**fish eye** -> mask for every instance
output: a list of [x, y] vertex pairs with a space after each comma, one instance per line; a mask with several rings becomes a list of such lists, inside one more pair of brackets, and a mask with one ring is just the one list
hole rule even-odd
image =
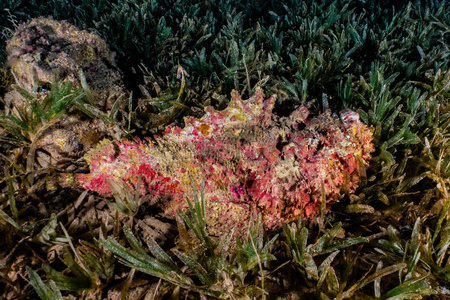
[[37, 89], [37, 92], [43, 92], [50, 91], [52, 87], [51, 83], [43, 81], [39, 81]]

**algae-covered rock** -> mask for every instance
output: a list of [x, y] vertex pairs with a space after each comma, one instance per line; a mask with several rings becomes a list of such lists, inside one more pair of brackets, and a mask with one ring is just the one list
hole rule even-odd
[[[41, 17], [20, 25], [15, 31], [7, 43], [8, 63], [20, 86], [30, 91], [37, 91], [49, 89], [49, 85], [56, 79], [61, 82], [72, 82], [75, 87], [81, 86], [80, 69], [83, 73], [98, 107], [109, 109], [114, 101], [114, 95], [118, 96], [124, 92], [121, 74], [114, 63], [114, 55], [108, 48], [104, 40], [100, 38], [97, 34], [82, 30], [66, 22]], [[23, 100], [17, 92], [4, 97], [5, 101], [11, 106], [24, 105]]]
[[113, 53], [109, 50], [105, 41], [96, 34], [78, 28], [65, 22], [41, 17], [20, 25], [8, 41], [6, 48], [8, 55], [7, 63], [16, 81], [4, 96], [5, 108], [4, 115], [21, 120], [26, 123], [34, 119], [40, 124], [33, 124], [34, 132], [28, 132], [25, 136], [33, 145], [36, 150], [35, 159], [41, 167], [60, 164], [80, 157], [101, 139], [112, 135], [116, 138], [121, 136], [121, 130], [114, 124], [107, 125], [99, 120], [94, 120], [68, 105], [67, 109], [49, 119], [36, 116], [39, 111], [49, 111], [54, 99], [81, 95], [77, 99], [83, 99], [90, 104], [82, 103], [93, 115], [110, 110], [115, 102], [124, 97], [125, 91], [120, 72], [115, 65]]

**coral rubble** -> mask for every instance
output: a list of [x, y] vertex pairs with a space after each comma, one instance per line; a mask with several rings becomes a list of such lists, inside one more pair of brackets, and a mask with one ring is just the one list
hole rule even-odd
[[357, 187], [362, 169], [367, 165], [373, 151], [372, 134], [368, 127], [361, 123], [357, 113], [347, 110], [338, 115], [326, 112], [316, 117], [308, 118], [309, 112], [305, 107], [298, 107], [290, 116], [279, 118], [272, 113], [275, 95], [264, 101], [264, 91], [259, 90], [248, 101], [242, 101], [238, 93], [234, 92], [228, 107], [221, 112], [210, 107], [206, 108], [206, 114], [200, 119], [188, 117], [184, 128], [170, 127], [153, 141], [125, 141], [105, 144], [87, 155], [86, 159], [90, 165], [91, 174], [77, 174], [78, 183], [88, 189], [104, 194], [112, 194], [106, 178], [123, 182], [134, 187], [142, 173], [141, 193], [152, 196], [155, 202], [159, 201], [168, 213], [187, 208], [186, 198], [192, 195], [192, 179], [198, 184], [203, 177], [209, 228], [212, 233], [219, 234], [227, 231], [234, 227], [244, 227], [254, 213], [261, 213], [267, 229], [280, 227], [280, 221], [288, 222], [298, 219], [301, 214], [307, 217], [318, 215], [321, 206], [327, 209], [345, 193], [353, 192]]

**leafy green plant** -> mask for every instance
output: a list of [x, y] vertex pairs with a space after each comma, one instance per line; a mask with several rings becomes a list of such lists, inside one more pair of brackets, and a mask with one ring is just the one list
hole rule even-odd
[[[19, 262], [24, 255], [23, 249], [36, 249], [38, 245], [45, 245], [45, 247], [56, 247], [67, 243], [67, 239], [55, 230], [57, 223], [57, 217], [53, 213], [50, 218], [39, 219], [26, 222], [21, 215], [17, 221], [8, 215], [2, 210], [0, 210], [0, 230], [3, 232], [8, 232], [8, 239], [16, 239], [20, 241], [15, 243], [13, 248], [4, 255], [4, 265], [0, 263], [0, 282], [5, 284], [10, 287], [18, 288], [18, 284], [14, 277], [16, 273], [16, 268], [21, 268]], [[34, 287], [42, 299], [60, 299], [54, 297], [58, 297], [59, 291], [54, 282], [52, 283], [43, 284], [38, 275], [31, 270], [28, 266], [24, 266], [30, 278], [30, 282]]]
[[137, 182], [135, 191], [125, 183], [119, 184], [113, 180], [107, 178], [107, 183], [111, 188], [115, 202], [110, 204], [112, 208], [116, 209], [125, 215], [130, 216], [134, 216], [138, 211], [141, 204], [142, 200], [140, 196], [140, 190], [142, 175], [140, 175]]
[[72, 104], [84, 97], [84, 92], [80, 89], [73, 90], [71, 83], [61, 83], [54, 81], [48, 94], [44, 95], [44, 99], [35, 92], [30, 92], [20, 87], [16, 87], [17, 90], [26, 101], [25, 105], [15, 107], [15, 112], [8, 115], [0, 114], [0, 126], [4, 128], [8, 133], [12, 135], [16, 143], [29, 147], [27, 158], [26, 172], [33, 172], [36, 151], [39, 146], [39, 139], [45, 130], [52, 126], [65, 111], [69, 109]]
[[[53, 214], [48, 218], [43, 219], [28, 223], [23, 222], [17, 223], [20, 219], [16, 221], [11, 217], [7, 213], [0, 209], [0, 220], [10, 225], [9, 230], [13, 229], [12, 231], [20, 236], [30, 238], [35, 242], [44, 244], [45, 245], [50, 245], [63, 244], [67, 242], [67, 240], [65, 237], [58, 235], [55, 229], [57, 225], [57, 218], [55, 214]], [[43, 224], [44, 226], [40, 228]]]
[[39, 297], [44, 300], [62, 300], [63, 298], [60, 290], [56, 285], [54, 281], [49, 281], [48, 283], [44, 283], [38, 274], [33, 270], [29, 267], [26, 268], [29, 278], [31, 284], [36, 291]]
[[73, 105], [79, 110], [84, 113], [88, 116], [94, 119], [98, 119], [102, 120], [105, 124], [109, 124], [113, 123], [117, 121], [117, 115], [123, 103], [124, 94], [118, 95], [110, 95], [110, 97], [117, 97], [108, 113], [103, 112], [103, 111], [96, 107], [94, 98], [89, 87], [83, 72], [80, 68], [79, 75], [81, 84], [81, 88], [84, 97], [78, 97], [73, 101]]
[[[195, 286], [188, 276], [186, 276], [173, 260], [154, 240], [150, 239], [147, 241], [147, 245], [152, 255], [147, 254], [136, 238], [132, 233], [130, 227], [124, 227], [124, 233], [132, 249], [128, 249], [109, 236], [108, 239], [99, 241], [104, 247], [112, 252], [119, 258], [119, 262], [125, 265], [140, 271], [162, 279], [179, 286], [198, 292], [217, 297], [220, 296], [220, 292], [219, 292], [205, 288]], [[182, 256], [194, 269], [194, 271], [201, 271], [195, 261], [191, 261], [187, 258]], [[206, 278], [202, 276], [202, 279], [208, 282]]]
[[[449, 189], [449, 160], [446, 152], [449, 146], [448, 139], [448, 135], [444, 128], [442, 133], [437, 130], [430, 141], [425, 136], [424, 141], [425, 141], [421, 156], [417, 157], [417, 170], [424, 170], [419, 174], [406, 180], [404, 184], [409, 186], [411, 182], [417, 183], [430, 180], [434, 183], [434, 188], [436, 197], [436, 201], [431, 208], [422, 218], [417, 218], [414, 225], [410, 239], [405, 241], [398, 237], [397, 233], [392, 226], [388, 228], [389, 236], [389, 240], [379, 240], [380, 248], [403, 258], [404, 261], [409, 263], [408, 271], [405, 276], [405, 281], [408, 279], [417, 279], [411, 274], [418, 273], [425, 277], [430, 273], [437, 278], [448, 282], [450, 279], [450, 267], [445, 263], [448, 259], [448, 249], [450, 245], [448, 214], [450, 208]], [[430, 230], [430, 224], [423, 228], [427, 219], [433, 220], [433, 230]]]
[[81, 89], [74, 90], [71, 83], [65, 83], [53, 82], [51, 90], [43, 99], [39, 99], [38, 95], [17, 86], [17, 90], [26, 101], [25, 105], [21, 107], [16, 107], [17, 114], [4, 115], [0, 115], [0, 125], [11, 134], [19, 141], [26, 143], [33, 143], [39, 138], [43, 131], [53, 124], [58, 118], [62, 114], [70, 107], [72, 103], [85, 96]]
[[[354, 273], [357, 269], [357, 261], [362, 247], [357, 251], [352, 251], [352, 245], [368, 242], [368, 238], [356, 238], [334, 239], [342, 224], [336, 223], [328, 232], [324, 234], [313, 244], [308, 244], [308, 230], [304, 227], [298, 227], [294, 224], [290, 225], [284, 225], [284, 230], [287, 237], [288, 245], [293, 257], [294, 267], [300, 272], [305, 283], [316, 291], [316, 295], [322, 299], [345, 299], [355, 297], [367, 284], [374, 283], [374, 295], [381, 299], [406, 299], [421, 296], [435, 293], [427, 280], [428, 274], [416, 275], [416, 264], [420, 256], [416, 246], [415, 255], [409, 263], [401, 262], [383, 268], [383, 262], [379, 262], [375, 271], [371, 274], [367, 273], [361, 278], [356, 278]], [[399, 275], [399, 285], [387, 291], [381, 291], [381, 281], [397, 271]], [[390, 244], [390, 249], [402, 255], [398, 250], [403, 249], [397, 241]], [[343, 256], [339, 263], [335, 261], [338, 256]], [[391, 227], [388, 235], [393, 237]], [[382, 238], [378, 243], [385, 244]], [[319, 258], [327, 253], [324, 259]]]
[[115, 260], [114, 256], [101, 245], [98, 243], [81, 242], [82, 244], [78, 251], [74, 246], [66, 230], [61, 223], [61, 226], [66, 236], [69, 246], [63, 247], [62, 252], [63, 256], [62, 260], [73, 276], [69, 276], [57, 271], [47, 264], [43, 264], [43, 268], [53, 282], [54, 281], [57, 287], [62, 290], [79, 291], [94, 291], [102, 286], [102, 280], [109, 280], [113, 275]]
[[[356, 261], [351, 259], [347, 262], [347, 270], [341, 274], [337, 274], [335, 268], [331, 265], [337, 255], [344, 249], [354, 245], [368, 242], [368, 239], [363, 237], [342, 239], [336, 239], [338, 233], [342, 225], [341, 223], [336, 223], [328, 232], [324, 234], [313, 244], [308, 244], [308, 236], [309, 232], [307, 228], [301, 226], [301, 220], [298, 225], [294, 224], [289, 225], [283, 224], [283, 228], [286, 238], [289, 250], [293, 257], [293, 261], [296, 268], [302, 275], [303, 279], [312, 287], [315, 287], [318, 294], [321, 298], [333, 296], [337, 299], [342, 299], [351, 296], [354, 292], [368, 283], [376, 279], [376, 277], [362, 278], [357, 284], [344, 291], [349, 279], [350, 271], [355, 265]], [[328, 255], [319, 266], [316, 261], [319, 256]], [[398, 266], [392, 269], [392, 273], [398, 270]]]
[[[156, 129], [173, 121], [182, 114], [185, 110], [190, 108], [185, 104], [193, 98], [192, 90], [188, 87], [186, 77], [189, 76], [181, 65], [176, 68], [176, 77], [181, 80], [168, 84], [168, 88], [164, 91], [160, 86], [160, 81], [151, 74], [148, 74], [148, 69], [144, 67], [146, 85], [141, 85], [139, 90], [144, 94], [144, 98], [139, 101], [136, 111], [140, 113], [132, 113], [134, 125], [145, 132]], [[152, 96], [148, 89], [150, 85], [156, 92], [156, 96]]]
[[[424, 239], [420, 232], [421, 230], [421, 222], [420, 217], [416, 222], [412, 233], [411, 240], [404, 242], [399, 238], [392, 226], [388, 226], [388, 234], [389, 240], [381, 239], [376, 242], [379, 246], [378, 251], [385, 253], [384, 251], [388, 251], [403, 258], [404, 263], [407, 263], [407, 267], [403, 272], [399, 272], [400, 285], [392, 289], [385, 294], [383, 298], [388, 299], [398, 297], [417, 297], [423, 295], [428, 295], [436, 293], [428, 281], [429, 275], [428, 267], [430, 268], [429, 262], [438, 267], [433, 263], [434, 259], [430, 256], [432, 251], [434, 254], [433, 244], [429, 231]], [[423, 253], [427, 255], [425, 259]]]
[[[236, 243], [236, 264], [229, 254], [230, 248], [230, 236], [223, 237], [218, 241], [208, 234], [205, 218], [205, 200], [203, 190], [199, 199], [194, 188], [194, 201], [193, 205], [188, 199], [190, 217], [180, 210], [178, 220], [178, 225], [180, 236], [179, 248], [171, 249], [175, 255], [195, 276], [203, 285], [196, 285], [190, 275], [183, 271], [186, 268], [180, 268], [174, 259], [170, 256], [150, 237], [147, 241], [147, 245], [150, 251], [151, 255], [146, 252], [128, 227], [124, 227], [124, 234], [133, 249], [128, 249], [111, 237], [98, 241], [105, 247], [119, 257], [119, 261], [127, 266], [167, 281], [178, 286], [203, 294], [220, 298], [234, 297], [232, 295], [244, 295], [249, 296], [264, 293], [264, 273], [263, 266], [275, 258], [269, 251], [277, 237], [277, 235], [268, 242], [264, 244], [262, 224], [260, 218], [250, 226], [246, 241]], [[254, 272], [259, 269], [262, 288], [245, 284], [245, 277], [250, 273]], [[235, 279], [240, 283], [237, 289], [231, 284]]]
[[[264, 237], [261, 215], [258, 215], [255, 221], [250, 224], [246, 238], [243, 243], [238, 237], [236, 247], [236, 262], [231, 269], [233, 274], [235, 274], [239, 287], [235, 288], [237, 294], [252, 297], [262, 294], [261, 298], [265, 299], [266, 295], [265, 286], [265, 276], [269, 275], [269, 263], [277, 258], [271, 253], [271, 248], [278, 238], [278, 234], [272, 237], [269, 241], [265, 242]], [[246, 276], [259, 274], [259, 279], [261, 283], [260, 287], [253, 285], [246, 285]]]

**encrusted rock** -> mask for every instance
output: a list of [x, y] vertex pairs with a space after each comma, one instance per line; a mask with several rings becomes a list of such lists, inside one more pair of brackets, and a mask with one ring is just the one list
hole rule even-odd
[[[70, 82], [77, 86], [81, 86], [80, 75], [80, 69], [84, 74], [86, 80], [99, 107], [109, 109], [114, 101], [114, 97], [124, 93], [124, 87], [122, 82], [121, 75], [114, 62], [114, 55], [109, 50], [105, 42], [97, 34], [82, 30], [65, 22], [41, 17], [20, 25], [8, 41], [6, 48], [8, 55], [8, 64], [16, 78], [18, 85], [30, 91], [47, 90], [55, 79], [61, 82]], [[11, 106], [24, 105], [24, 100], [18, 93], [14, 93], [4, 97], [5, 101]]]
[[36, 155], [36, 159], [40, 166], [60, 165], [66, 163], [65, 159], [76, 159], [82, 157], [87, 151], [96, 146], [101, 139], [105, 138], [108, 131], [107, 126], [99, 120], [89, 120], [81, 121], [75, 116], [67, 116], [54, 123], [46, 130], [42, 133], [37, 143], [38, 147]]
[[[82, 30], [63, 21], [57, 21], [50, 18], [37, 18], [20, 25], [7, 42], [8, 63], [15, 78], [15, 84], [4, 97], [5, 105], [5, 114], [19, 117], [30, 112], [30, 102], [44, 103], [55, 82], [60, 86], [71, 84], [73, 89], [84, 87], [86, 93], [98, 110], [106, 112], [111, 109], [115, 101], [126, 93], [122, 80], [121, 75], [114, 62], [114, 55], [108, 48], [105, 42], [97, 34]], [[67, 158], [73, 159], [81, 156], [101, 139], [110, 135], [114, 131], [116, 137], [120, 136], [120, 131], [117, 126], [107, 126], [98, 120], [92, 120], [78, 111], [72, 109], [55, 120], [43, 125], [47, 127], [31, 140], [38, 146], [36, 156], [38, 163], [43, 167], [56, 164]], [[33, 99], [26, 98], [22, 90], [26, 91]]]

